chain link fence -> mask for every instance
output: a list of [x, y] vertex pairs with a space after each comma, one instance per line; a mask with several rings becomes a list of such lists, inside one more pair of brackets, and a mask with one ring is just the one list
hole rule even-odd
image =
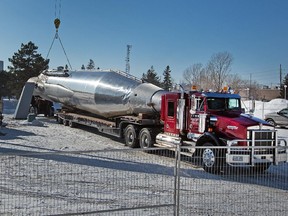
[[187, 156], [180, 156], [179, 151], [172, 151], [159, 148], [148, 149], [149, 152], [138, 149], [131, 149], [71, 152], [58, 151], [52, 152], [34, 152], [0, 147], [0, 215], [288, 215], [288, 174], [287, 165], [271, 166], [265, 173], [253, 173], [245, 168], [226, 168], [224, 172], [216, 175], [205, 172], [198, 164], [197, 160]]

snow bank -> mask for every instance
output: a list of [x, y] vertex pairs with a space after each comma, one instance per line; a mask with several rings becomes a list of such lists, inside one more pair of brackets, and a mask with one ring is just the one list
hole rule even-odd
[[24, 121], [19, 124], [25, 125], [38, 126], [44, 126], [44, 123], [36, 119], [31, 122], [27, 120]]
[[[246, 101], [242, 101], [242, 107], [245, 108], [245, 112], [247, 113], [252, 112], [252, 113], [254, 116], [259, 118], [264, 119], [265, 114], [273, 112], [281, 111], [280, 110], [287, 107], [288, 105], [288, 100], [282, 99], [274, 99], [268, 102], [256, 101], [250, 101], [252, 100]], [[252, 108], [255, 107], [254, 109]]]
[[3, 103], [3, 114], [14, 114], [15, 111], [17, 106], [18, 100], [14, 99], [2, 99]]

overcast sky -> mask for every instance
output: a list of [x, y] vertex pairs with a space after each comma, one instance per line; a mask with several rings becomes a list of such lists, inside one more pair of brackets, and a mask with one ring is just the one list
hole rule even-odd
[[[105, 69], [119, 69], [125, 71], [127, 44], [132, 45], [130, 56], [131, 74], [140, 77], [153, 65], [156, 72], [161, 75], [168, 64], [171, 68], [173, 79], [177, 82], [183, 80], [182, 75], [186, 68], [196, 63], [201, 63], [205, 65], [213, 54], [225, 51], [231, 53], [234, 59], [231, 73], [237, 73], [244, 79], [251, 79], [267, 85], [279, 83], [279, 68], [282, 63], [283, 75], [288, 73], [288, 0], [282, 0], [61, 0], [0, 0], [0, 18], [1, 22], [0, 47], [0, 60], [4, 61], [5, 70], [9, 64], [8, 60], [20, 47], [22, 43], [27, 44], [30, 40], [38, 46], [38, 51], [45, 59], [55, 34], [54, 19], [58, 17], [62, 21], [58, 32], [73, 69], [78, 71], [82, 64], [87, 65], [90, 58], [94, 60], [96, 66]], [[68, 63], [60, 44], [59, 40], [56, 40], [49, 55], [51, 69]]]

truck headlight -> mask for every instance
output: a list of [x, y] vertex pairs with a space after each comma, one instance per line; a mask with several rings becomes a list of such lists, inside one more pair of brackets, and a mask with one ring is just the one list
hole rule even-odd
[[278, 141], [277, 146], [282, 147], [286, 147], [287, 146], [287, 142], [285, 138], [278, 138]]

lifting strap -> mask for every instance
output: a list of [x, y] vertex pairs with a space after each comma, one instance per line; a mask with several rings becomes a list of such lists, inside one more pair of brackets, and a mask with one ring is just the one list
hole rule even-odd
[[49, 49], [48, 53], [46, 57], [47, 60], [49, 55], [55, 40], [55, 39], [59, 39], [59, 41], [63, 50], [64, 53], [66, 57], [66, 59], [68, 63], [71, 70], [72, 70], [72, 67], [69, 60], [63, 45], [60, 37], [58, 33], [58, 30], [60, 26], [61, 21], [60, 20], [60, 14], [61, 4], [61, 0], [60, 0], [59, 5], [59, 10], [58, 19], [56, 16], [57, 8], [57, 0], [55, 2], [55, 15], [56, 19], [55, 17], [54, 23], [56, 30], [56, 32], [51, 45]]

